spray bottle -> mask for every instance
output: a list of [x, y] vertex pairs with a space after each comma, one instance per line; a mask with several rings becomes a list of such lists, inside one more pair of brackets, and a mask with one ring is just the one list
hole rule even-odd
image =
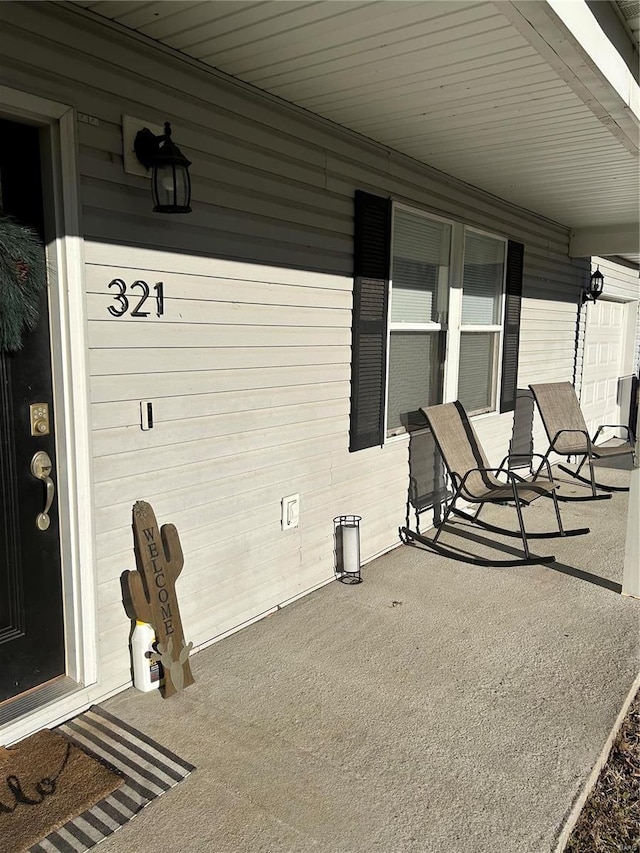
[[154, 629], [150, 624], [137, 620], [132, 636], [131, 646], [133, 669], [133, 679], [134, 687], [143, 692], [147, 692], [158, 688], [160, 684], [160, 663], [151, 657], [155, 652], [154, 646], [156, 639]]

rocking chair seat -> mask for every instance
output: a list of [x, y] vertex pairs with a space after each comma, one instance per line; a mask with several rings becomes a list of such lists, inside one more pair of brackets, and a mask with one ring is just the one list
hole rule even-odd
[[601, 458], [618, 457], [620, 456], [634, 453], [634, 447], [629, 441], [616, 445], [603, 445], [597, 446], [592, 444], [591, 451], [596, 458]]
[[[467, 497], [475, 502], [485, 502], [502, 503], [510, 501], [515, 501], [512, 486], [501, 484], [486, 490], [485, 493], [467, 494], [466, 488], [462, 493], [462, 497]], [[548, 496], [558, 488], [555, 484], [531, 483], [522, 480], [522, 484], [518, 483], [517, 494], [519, 502], [526, 505], [530, 505], [534, 500], [541, 496]]]

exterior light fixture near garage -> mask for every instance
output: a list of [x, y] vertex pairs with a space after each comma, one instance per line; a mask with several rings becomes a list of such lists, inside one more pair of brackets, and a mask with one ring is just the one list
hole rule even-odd
[[583, 291], [582, 298], [582, 302], [583, 304], [589, 301], [596, 302], [599, 297], [602, 293], [604, 288], [604, 276], [599, 270], [599, 265], [596, 270], [591, 274], [589, 284], [587, 289]]
[[191, 213], [190, 201], [191, 193], [191, 184], [189, 170], [190, 162], [171, 139], [171, 126], [169, 122], [164, 123], [164, 134], [157, 136], [146, 127], [138, 132], [135, 139], [134, 148], [137, 159], [147, 170], [151, 169], [152, 192], [154, 204], [153, 212], [162, 213]]

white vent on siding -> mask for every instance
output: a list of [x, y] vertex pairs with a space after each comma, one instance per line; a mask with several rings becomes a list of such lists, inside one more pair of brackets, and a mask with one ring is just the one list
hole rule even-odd
[[624, 18], [628, 20], [629, 19], [640, 15], [640, 3], [635, 0], [617, 0], [617, 4]]
[[615, 4], [619, 13], [624, 20], [626, 24], [637, 43], [639, 39], [640, 25], [640, 2], [637, 0], [618, 0]]

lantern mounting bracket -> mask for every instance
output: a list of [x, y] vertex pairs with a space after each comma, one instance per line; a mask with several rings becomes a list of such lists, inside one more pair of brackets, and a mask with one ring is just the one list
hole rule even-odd
[[154, 161], [159, 151], [161, 141], [165, 139], [165, 135], [156, 136], [152, 131], [145, 127], [138, 132], [135, 138], [134, 145], [134, 151], [139, 162], [148, 170], [152, 167]]

